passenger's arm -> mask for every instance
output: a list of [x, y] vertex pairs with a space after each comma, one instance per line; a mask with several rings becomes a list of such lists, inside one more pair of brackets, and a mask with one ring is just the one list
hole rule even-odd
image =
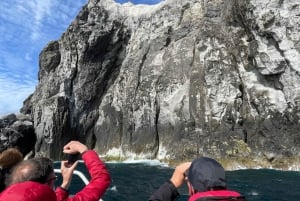
[[190, 162], [186, 162], [181, 164], [176, 167], [170, 180], [161, 185], [160, 188], [155, 191], [148, 200], [149, 201], [174, 201], [179, 195], [177, 188], [178, 188], [183, 184], [186, 179], [185, 173], [190, 166], [191, 163]]
[[[101, 160], [96, 152], [88, 149], [85, 145], [77, 141], [72, 141], [65, 145], [63, 152], [69, 154], [74, 154], [78, 153], [82, 154], [82, 158], [84, 162], [91, 177], [89, 184], [84, 187], [81, 191], [77, 193], [72, 197], [67, 199], [69, 201], [98, 201], [103, 195], [108, 187], [110, 183], [110, 176], [108, 171], [105, 165]], [[57, 188], [57, 195], [62, 197], [65, 196], [62, 188]]]
[[176, 200], [176, 199], [179, 195], [177, 189], [171, 181], [168, 181], [166, 182], [160, 186], [160, 188], [155, 191], [148, 200], [149, 201], [172, 201]]
[[84, 188], [73, 197], [68, 199], [68, 201], [99, 201], [99, 199], [103, 196], [107, 189], [110, 184], [111, 181], [109, 173], [105, 166], [105, 165], [100, 159], [95, 151], [89, 150], [90, 151], [85, 151], [82, 157], [88, 170], [91, 177], [91, 179], [88, 185], [84, 187]]
[[76, 167], [78, 162], [76, 162], [73, 164], [69, 164], [68, 161], [63, 161], [62, 160], [61, 165], [62, 183], [55, 191], [57, 198], [58, 201], [60, 201], [67, 200], [67, 199], [69, 195], [69, 188], [71, 183], [72, 177], [74, 170]]
[[78, 153], [82, 154], [82, 158], [86, 166], [91, 177], [89, 184], [85, 186], [82, 190], [77, 193], [72, 197], [67, 197], [69, 196], [68, 189], [64, 189], [63, 186], [57, 188], [56, 190], [57, 200], [60, 201], [98, 201], [103, 195], [108, 187], [110, 183], [110, 176], [108, 171], [105, 165], [101, 160], [96, 152], [88, 149], [85, 145], [77, 141], [72, 141], [65, 145], [63, 152], [69, 154], [74, 154]]

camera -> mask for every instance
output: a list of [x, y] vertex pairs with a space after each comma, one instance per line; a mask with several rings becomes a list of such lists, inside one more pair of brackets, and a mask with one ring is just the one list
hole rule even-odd
[[81, 154], [77, 153], [75, 154], [68, 154], [67, 156], [67, 160], [69, 164], [72, 164], [78, 160], [80, 155]]

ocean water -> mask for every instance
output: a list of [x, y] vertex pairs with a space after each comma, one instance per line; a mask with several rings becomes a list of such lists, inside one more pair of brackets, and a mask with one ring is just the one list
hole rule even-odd
[[[265, 169], [249, 169], [245, 170], [228, 171], [226, 172], [229, 189], [238, 191], [245, 196], [247, 201], [300, 201], [300, 171], [284, 171]], [[158, 163], [107, 163], [107, 169], [108, 168], [112, 178], [112, 183], [102, 199], [105, 201], [146, 201], [149, 197], [162, 183], [170, 178], [174, 169]], [[71, 194], [75, 194], [79, 190], [85, 186], [78, 177], [74, 176], [71, 186]], [[179, 190], [181, 195], [178, 201], [186, 201], [188, 197], [185, 183]], [[88, 176], [86, 177], [89, 178], [87, 171], [84, 165], [81, 162], [77, 168]], [[55, 163], [56, 168], [59, 168], [59, 164]], [[62, 180], [57, 180], [57, 186], [61, 181]]]

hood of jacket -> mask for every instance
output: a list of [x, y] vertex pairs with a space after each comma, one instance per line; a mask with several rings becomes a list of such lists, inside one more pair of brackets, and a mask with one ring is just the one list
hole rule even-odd
[[54, 191], [48, 186], [44, 184], [37, 183], [37, 182], [28, 181], [26, 182], [19, 183], [12, 185], [3, 191], [0, 195], [0, 201], [57, 201], [56, 196]]

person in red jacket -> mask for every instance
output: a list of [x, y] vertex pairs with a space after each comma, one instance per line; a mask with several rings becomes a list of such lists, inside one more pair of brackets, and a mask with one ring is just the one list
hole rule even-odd
[[[77, 193], [72, 197], [69, 197], [69, 193], [68, 191], [72, 177], [73, 172], [78, 162], [71, 164], [66, 161], [61, 161], [61, 170], [63, 178], [62, 183], [60, 187], [56, 188], [55, 192], [57, 201], [98, 201], [103, 195], [111, 182], [109, 173], [104, 164], [98, 156], [96, 152], [88, 149], [85, 145], [77, 141], [72, 141], [63, 147], [63, 152], [67, 154], [73, 154], [80, 153], [85, 164], [88, 170], [91, 177], [89, 184], [85, 186], [82, 190]], [[14, 185], [20, 184], [25, 181], [31, 181], [36, 182], [40, 184], [45, 184], [49, 187], [53, 189], [56, 177], [53, 168], [53, 164], [51, 160], [47, 158], [34, 158], [22, 162], [15, 167], [12, 172], [8, 182], [9, 186]], [[1, 194], [0, 197], [1, 198], [7, 194]], [[12, 190], [9, 192], [13, 192]]]
[[196, 159], [191, 162], [187, 162], [183, 163], [176, 167], [170, 180], [161, 185], [150, 197], [147, 201], [173, 201], [177, 199], [179, 195], [177, 190], [185, 181], [187, 182], [190, 198], [189, 196], [189, 201], [197, 201], [204, 200], [209, 201], [218, 200], [227, 201], [231, 200], [240, 201], [244, 201], [244, 197], [239, 193], [235, 191], [227, 190], [226, 184], [225, 171], [221, 164], [215, 160], [211, 158], [201, 157]]
[[69, 166], [68, 161], [62, 161], [61, 168], [63, 179], [62, 185], [56, 189], [57, 201], [98, 201], [103, 196], [111, 181], [109, 173], [104, 164], [100, 159], [95, 151], [88, 150], [86, 146], [82, 144], [77, 141], [72, 141], [64, 146], [63, 152], [67, 154], [73, 154], [80, 153], [85, 164], [89, 172], [91, 179], [88, 185], [86, 186], [72, 197], [68, 197], [69, 195], [68, 190], [73, 172], [77, 163], [72, 164], [74, 165]]
[[3, 191], [0, 195], [0, 201], [57, 201], [56, 196], [53, 190], [47, 185], [36, 182], [30, 181], [26, 181], [28, 182], [17, 183], [10, 186]]

